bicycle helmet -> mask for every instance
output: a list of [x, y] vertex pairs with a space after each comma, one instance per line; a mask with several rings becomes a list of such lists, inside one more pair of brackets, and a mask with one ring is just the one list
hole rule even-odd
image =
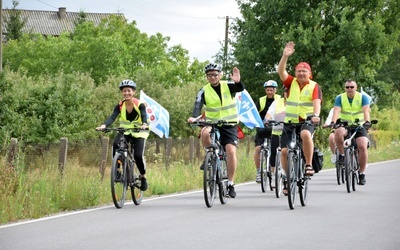
[[136, 89], [136, 83], [131, 80], [127, 79], [125, 80], [123, 80], [119, 85], [119, 89], [121, 90], [125, 87], [130, 87], [134, 89], [135, 91]]
[[207, 73], [209, 71], [216, 71], [221, 72], [222, 70], [222, 66], [220, 64], [210, 63], [207, 65], [206, 65], [204, 69], [205, 73]]
[[264, 86], [264, 88], [268, 87], [272, 87], [276, 88], [278, 87], [277, 82], [273, 80], [268, 80], [270, 81], [265, 82], [263, 86]]

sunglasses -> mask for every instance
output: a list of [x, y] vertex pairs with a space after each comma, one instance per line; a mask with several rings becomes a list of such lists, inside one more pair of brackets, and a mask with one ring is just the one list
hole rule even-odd
[[344, 88], [348, 89], [352, 89], [356, 87], [354, 86], [347, 86]]
[[216, 77], [220, 74], [216, 73], [212, 73], [214, 74], [206, 74], [207, 77]]

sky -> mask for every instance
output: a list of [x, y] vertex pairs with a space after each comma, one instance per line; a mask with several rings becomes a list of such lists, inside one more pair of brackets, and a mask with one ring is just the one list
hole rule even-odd
[[[66, 7], [67, 12], [78, 12], [83, 11], [89, 13], [123, 13], [130, 23], [135, 20], [138, 28], [141, 32], [152, 36], [158, 32], [165, 36], [170, 37], [169, 46], [180, 44], [189, 51], [189, 56], [191, 59], [196, 58], [201, 61], [213, 61], [213, 56], [220, 50], [224, 43], [225, 37], [225, 30], [226, 16], [229, 16], [229, 23], [232, 23], [232, 19], [241, 17], [236, 0], [19, 0], [19, 4], [16, 9], [58, 11], [58, 7]], [[12, 9], [12, 0], [2, 0], [2, 9]]]

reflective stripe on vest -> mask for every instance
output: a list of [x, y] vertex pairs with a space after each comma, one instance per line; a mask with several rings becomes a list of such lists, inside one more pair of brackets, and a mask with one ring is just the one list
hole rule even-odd
[[[264, 96], [260, 98], [259, 97], [260, 109], [258, 111], [259, 113], [264, 110], [266, 103], [267, 96], [266, 95]], [[274, 95], [274, 100], [279, 100], [277, 99], [281, 98], [281, 96], [277, 94]]]
[[362, 95], [360, 92], [356, 92], [356, 93], [351, 104], [350, 103], [349, 101], [346, 93], [341, 94], [341, 102], [342, 106], [340, 114], [341, 121], [346, 121], [354, 123], [355, 119], [359, 119], [359, 123], [364, 121], [364, 117], [362, 109]]
[[290, 94], [286, 101], [286, 114], [285, 123], [290, 121], [295, 122], [299, 122], [299, 117], [305, 119], [309, 116], [313, 115], [313, 101], [312, 97], [314, 89], [317, 83], [309, 79], [309, 83], [304, 86], [301, 90], [298, 81], [297, 83], [297, 78], [294, 78], [291, 85], [290, 90]]
[[238, 122], [238, 114], [236, 101], [235, 97], [232, 97], [227, 81], [220, 81], [221, 99], [216, 92], [212, 87], [210, 83], [204, 86], [204, 95], [206, 104], [205, 107], [205, 116], [206, 120], [213, 121], [218, 121], [223, 120], [229, 122]]
[[[127, 129], [130, 128], [137, 128], [141, 126], [143, 122], [142, 123], [139, 107], [140, 103], [138, 99], [134, 98], [133, 106], [137, 113], [137, 116], [134, 121], [131, 121], [127, 120], [126, 113], [126, 104], [127, 103], [123, 102], [120, 109], [120, 117], [119, 119], [120, 127]], [[144, 138], [146, 139], [149, 135], [150, 130], [141, 131], [137, 133], [130, 130], [131, 131], [127, 131], [123, 134], [127, 135], [131, 135], [136, 138]]]

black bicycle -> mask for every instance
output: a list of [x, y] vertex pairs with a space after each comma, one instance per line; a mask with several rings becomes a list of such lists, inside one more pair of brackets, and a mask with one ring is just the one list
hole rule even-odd
[[[357, 174], [360, 168], [359, 162], [359, 158], [358, 154], [359, 152], [357, 147], [356, 142], [355, 136], [359, 129], [361, 129], [364, 125], [359, 123], [358, 118], [353, 124], [349, 124], [345, 120], [344, 122], [338, 121], [336, 127], [344, 126], [347, 131], [352, 131], [354, 132], [345, 137], [344, 145], [344, 149], [345, 157], [344, 155], [345, 162], [344, 166], [339, 166], [344, 168], [344, 174], [346, 185], [347, 192], [356, 191], [356, 186], [358, 183], [358, 176]], [[372, 120], [370, 125], [377, 124], [378, 120]]]
[[220, 142], [220, 133], [218, 129], [219, 126], [228, 125], [232, 125], [234, 124], [229, 122], [223, 121], [211, 122], [205, 121], [197, 121], [193, 124], [202, 127], [207, 126], [211, 126], [210, 135], [211, 141], [211, 145], [205, 148], [206, 152], [205, 160], [204, 162], [203, 179], [204, 199], [207, 207], [212, 207], [215, 199], [217, 187], [218, 186], [219, 199], [222, 204], [226, 204], [227, 200], [228, 192], [228, 179], [226, 157], [226, 153], [224, 148]]
[[[140, 189], [141, 183], [139, 170], [135, 166], [134, 154], [134, 150], [131, 143], [126, 140], [124, 136], [121, 136], [118, 145], [118, 149], [115, 154], [112, 160], [111, 175], [111, 189], [112, 199], [114, 204], [116, 208], [123, 208], [126, 198], [126, 194], [128, 187], [130, 188], [132, 200], [135, 205], [140, 205], [142, 201], [143, 197], [143, 191]], [[120, 135], [124, 135], [125, 132], [128, 131], [140, 132], [142, 130], [139, 128], [126, 129], [124, 128], [107, 128], [100, 130], [106, 133], [112, 131], [117, 131]]]

